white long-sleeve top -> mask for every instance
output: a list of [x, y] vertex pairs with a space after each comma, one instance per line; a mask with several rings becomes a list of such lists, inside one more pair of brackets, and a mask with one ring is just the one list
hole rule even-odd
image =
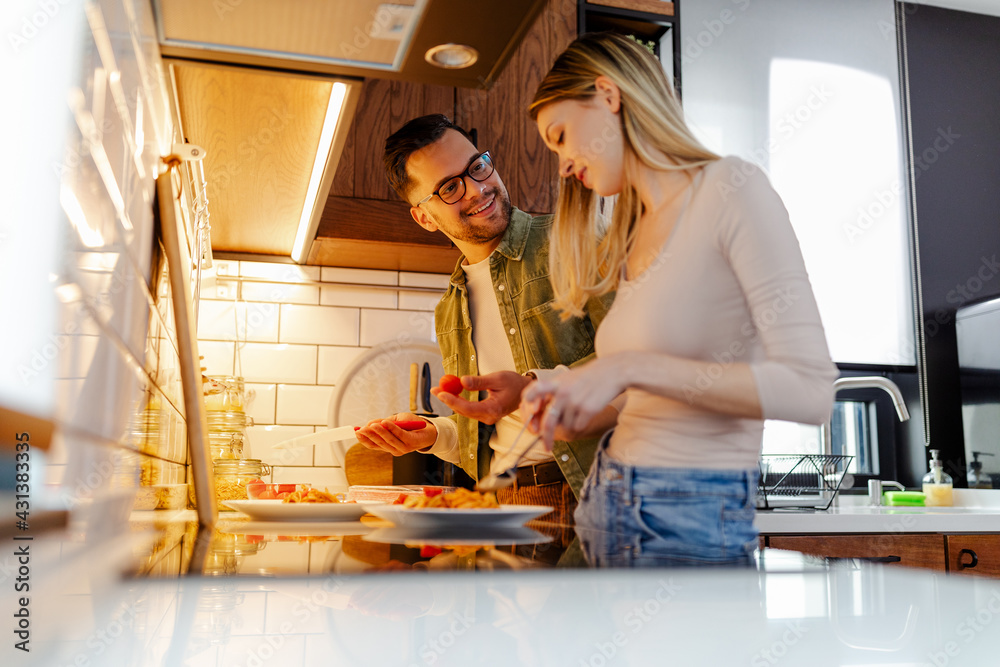
[[735, 363], [750, 364], [764, 418], [819, 424], [829, 418], [833, 403], [833, 382], [839, 374], [830, 357], [820, 317], [797, 240], [784, 205], [760, 169], [732, 156], [703, 167], [692, 183], [689, 202], [650, 268], [620, 285], [614, 305], [599, 328], [595, 342], [598, 357], [625, 351], [644, 351], [709, 362], [696, 383], [684, 388], [685, 400], [674, 400], [635, 389], [627, 389], [625, 404], [608, 448], [610, 456], [629, 465], [719, 469], [749, 469], [757, 467], [764, 421], [731, 417], [693, 406], [689, 398], [705, 390]]

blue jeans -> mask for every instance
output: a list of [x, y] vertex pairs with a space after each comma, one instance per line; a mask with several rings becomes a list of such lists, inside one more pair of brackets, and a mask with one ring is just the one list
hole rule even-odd
[[592, 566], [603, 567], [752, 566], [758, 535], [754, 522], [758, 471], [691, 469], [628, 466], [612, 459], [605, 450], [606, 435], [581, 492], [580, 502], [575, 514], [576, 527], [585, 555]]

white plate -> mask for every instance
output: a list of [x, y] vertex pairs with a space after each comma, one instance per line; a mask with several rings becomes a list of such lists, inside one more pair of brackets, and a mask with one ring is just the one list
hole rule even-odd
[[479, 528], [490, 526], [520, 526], [532, 519], [552, 511], [553, 507], [528, 505], [505, 505], [498, 508], [479, 508], [467, 509], [445, 508], [407, 508], [401, 505], [369, 506], [368, 511], [375, 516], [390, 521], [396, 526], [417, 527], [472, 526]]
[[259, 521], [351, 521], [359, 519], [363, 515], [368, 512], [369, 505], [354, 503], [285, 503], [280, 500], [231, 500], [223, 502], [228, 506], [249, 516], [253, 519]]
[[366, 541], [393, 544], [417, 543], [434, 546], [480, 546], [541, 544], [553, 541], [552, 537], [525, 526], [489, 526], [480, 528], [471, 526], [448, 526], [425, 527], [403, 526], [383, 527], [365, 535], [362, 539]]
[[348, 521], [264, 521], [246, 520], [242, 516], [239, 520], [220, 521], [215, 527], [222, 533], [241, 535], [260, 535], [269, 540], [273, 540], [282, 537], [303, 537], [328, 536], [335, 540], [345, 536], [364, 535], [372, 531], [372, 527], [356, 520]]

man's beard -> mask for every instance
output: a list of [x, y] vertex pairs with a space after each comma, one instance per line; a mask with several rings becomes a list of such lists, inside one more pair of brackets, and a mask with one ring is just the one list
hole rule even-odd
[[453, 237], [464, 242], [478, 245], [487, 243], [496, 239], [504, 234], [509, 224], [512, 211], [512, 206], [508, 194], [499, 188], [495, 188], [492, 192], [486, 193], [487, 197], [495, 196], [500, 215], [498, 219], [496, 214], [486, 221], [478, 221], [464, 213], [460, 214], [459, 219], [463, 224], [460, 229], [454, 230]]

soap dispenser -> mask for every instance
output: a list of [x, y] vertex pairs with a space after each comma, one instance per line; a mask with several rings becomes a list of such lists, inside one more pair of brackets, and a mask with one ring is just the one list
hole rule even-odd
[[938, 459], [939, 450], [930, 450], [932, 458], [929, 471], [922, 479], [922, 490], [926, 497], [925, 506], [953, 506], [953, 479], [943, 470], [943, 461]]
[[973, 460], [969, 465], [969, 471], [967, 475], [968, 488], [973, 489], [992, 489], [992, 479], [990, 475], [983, 472], [983, 463], [977, 459], [980, 455], [993, 456], [994, 454], [985, 452], [973, 451]]

